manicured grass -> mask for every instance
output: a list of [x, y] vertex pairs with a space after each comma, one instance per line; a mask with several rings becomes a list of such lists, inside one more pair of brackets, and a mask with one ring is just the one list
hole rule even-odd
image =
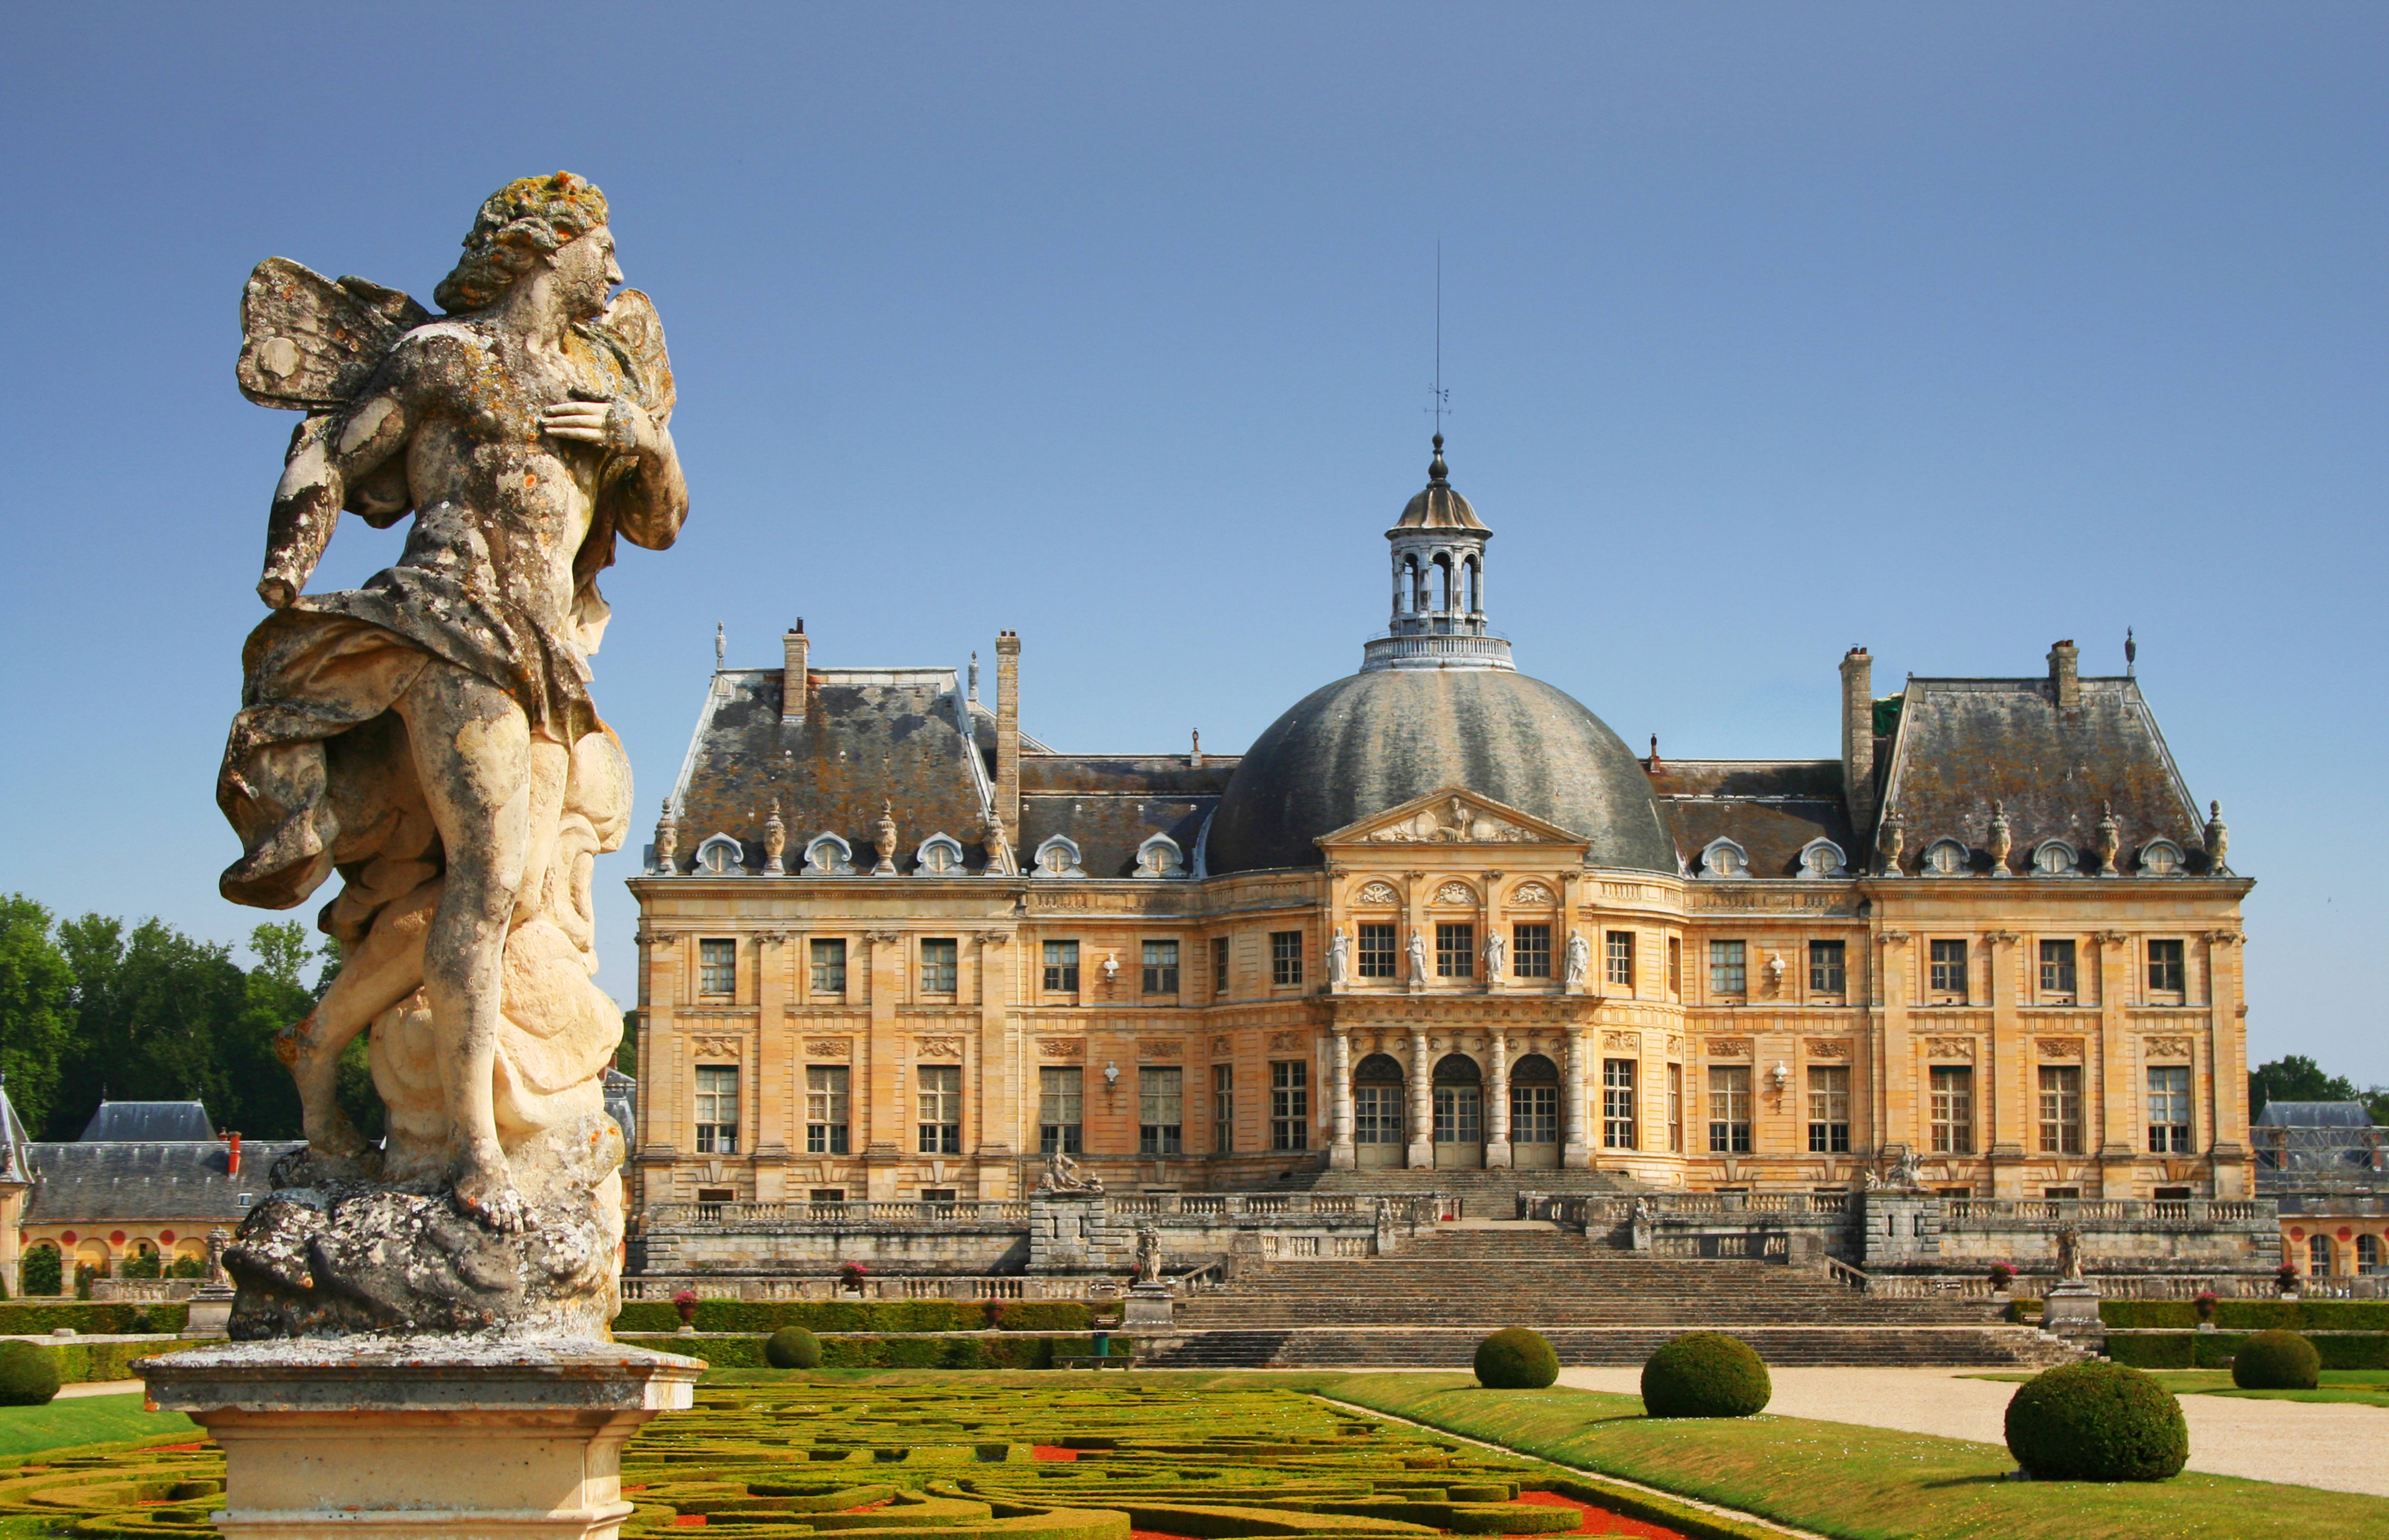
[[2086, 1540], [2161, 1535], [2196, 1540], [2304, 1540], [2389, 1534], [2389, 1499], [2194, 1473], [2156, 1483], [2014, 1483], [2004, 1479], [2014, 1463], [2003, 1448], [1976, 1443], [1778, 1417], [1693, 1421], [1647, 1419], [1636, 1397], [1565, 1389], [1493, 1392], [1454, 1375], [1357, 1375], [1323, 1389], [1329, 1396], [1582, 1469], [1626, 1478], [1846, 1540]]
[[0, 1457], [19, 1457], [47, 1451], [86, 1445], [141, 1439], [183, 1432], [204, 1437], [194, 1422], [180, 1413], [144, 1412], [141, 1394], [56, 1399], [44, 1406], [0, 1406]]

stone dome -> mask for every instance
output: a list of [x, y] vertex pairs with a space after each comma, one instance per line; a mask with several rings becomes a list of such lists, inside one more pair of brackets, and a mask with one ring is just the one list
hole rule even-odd
[[1678, 861], [1643, 767], [1614, 732], [1578, 701], [1548, 683], [1504, 668], [1386, 669], [1358, 673], [1316, 690], [1280, 717], [1246, 753], [1213, 813], [1206, 847], [1206, 869], [1214, 873], [1321, 864], [1318, 836], [1448, 785], [1456, 785], [1547, 821], [1590, 840], [1592, 864], [1675, 874]]

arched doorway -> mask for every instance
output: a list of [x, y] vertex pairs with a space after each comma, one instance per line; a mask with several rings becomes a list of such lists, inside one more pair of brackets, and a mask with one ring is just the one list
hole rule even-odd
[[1356, 1065], [1353, 1072], [1353, 1133], [1356, 1165], [1361, 1168], [1399, 1167], [1404, 1164], [1404, 1075], [1399, 1063], [1386, 1053], [1372, 1053]]
[[1559, 1111], [1560, 1073], [1556, 1064], [1542, 1053], [1529, 1052], [1514, 1063], [1510, 1071], [1510, 1126], [1514, 1165], [1523, 1168], [1557, 1168], [1560, 1165]]
[[1481, 1169], [1484, 1160], [1482, 1075], [1476, 1062], [1463, 1053], [1446, 1054], [1434, 1067], [1431, 1085], [1434, 1165], [1438, 1169]]

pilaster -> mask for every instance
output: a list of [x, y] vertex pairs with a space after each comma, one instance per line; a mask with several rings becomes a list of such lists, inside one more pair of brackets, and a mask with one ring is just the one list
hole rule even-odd
[[1563, 1097], [1562, 1165], [1564, 1168], [1585, 1169], [1592, 1165], [1591, 1146], [1588, 1132], [1586, 1062], [1587, 1051], [1586, 1030], [1582, 1025], [1571, 1024], [1567, 1028]]
[[2126, 1012], [2132, 995], [2132, 936], [2118, 931], [2102, 931], [2096, 936], [2100, 950], [2100, 1008], [2096, 1065], [2086, 1065], [2086, 1078], [2095, 1076], [2096, 1084], [2084, 1086], [2086, 1122], [2096, 1108], [2096, 1125], [2085, 1129], [2086, 1152], [2096, 1152], [2102, 1198], [2127, 1199], [2133, 1196], [2134, 1126]]
[[904, 932], [888, 930], [865, 933], [870, 950], [864, 976], [871, 1030], [858, 1047], [864, 1059], [859, 1069], [862, 1094], [857, 1097], [862, 1127], [859, 1132], [866, 1168], [867, 1198], [872, 1201], [894, 1201], [898, 1163], [904, 1149], [905, 1110], [902, 1104], [905, 1053], [897, 1012], [901, 999]]
[[1413, 1025], [1409, 1034], [1411, 1063], [1407, 1085], [1410, 1107], [1406, 1164], [1410, 1169], [1425, 1169], [1433, 1166], [1432, 1121], [1432, 1065], [1424, 1027]]
[[1488, 1168], [1509, 1168], [1514, 1161], [1510, 1111], [1508, 1048], [1505, 1032], [1497, 1025], [1489, 1033], [1489, 1077], [1488, 1090], [1489, 1103], [1486, 1110], [1488, 1128], [1483, 1161]]

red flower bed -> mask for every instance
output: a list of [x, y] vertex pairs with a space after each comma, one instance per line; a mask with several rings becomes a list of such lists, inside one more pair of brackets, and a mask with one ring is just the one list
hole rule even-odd
[[1522, 1492], [1516, 1501], [1523, 1505], [1564, 1508], [1577, 1510], [1582, 1516], [1577, 1534], [1636, 1537], [1640, 1540], [1689, 1540], [1680, 1531], [1639, 1521], [1552, 1491]]
[[1080, 1457], [1077, 1451], [1057, 1446], [1045, 1445], [1032, 1445], [1032, 1458], [1038, 1460], [1073, 1462]]

